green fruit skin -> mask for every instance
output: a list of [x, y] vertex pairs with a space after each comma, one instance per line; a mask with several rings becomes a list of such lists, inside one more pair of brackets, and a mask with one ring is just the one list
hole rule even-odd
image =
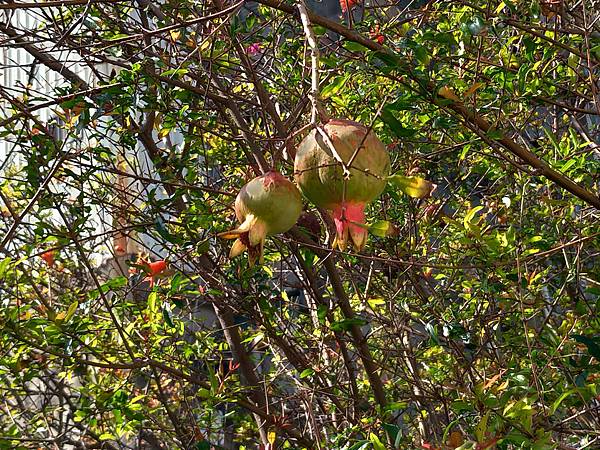
[[[344, 186], [343, 169], [316, 130], [312, 130], [308, 136], [302, 141], [297, 151], [294, 168], [295, 178], [303, 194], [315, 205], [332, 210], [343, 202], [367, 204], [373, 201], [383, 192], [390, 169], [390, 159], [386, 148], [373, 132], [367, 133], [368, 129], [359, 123], [341, 119], [331, 119], [323, 128], [331, 140], [340, 158], [347, 164], [361, 143], [363, 147], [354, 160], [350, 169], [351, 176], [346, 182], [346, 191], [344, 195]], [[369, 174], [362, 171], [367, 169]]]
[[286, 232], [297, 222], [302, 210], [302, 199], [299, 191], [294, 184], [277, 172], [271, 171], [264, 175], [253, 179], [240, 190], [235, 202], [236, 217], [242, 224], [250, 213], [265, 225], [266, 236]]

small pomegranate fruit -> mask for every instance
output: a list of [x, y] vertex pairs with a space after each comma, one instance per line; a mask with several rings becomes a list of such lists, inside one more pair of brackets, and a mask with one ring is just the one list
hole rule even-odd
[[258, 259], [261, 264], [263, 260], [263, 250], [266, 237], [288, 231], [297, 222], [302, 210], [302, 203], [301, 194], [293, 183], [276, 171], [270, 171], [264, 175], [255, 178], [242, 187], [235, 201], [235, 210], [236, 216], [241, 225], [236, 229], [219, 234], [221, 238], [236, 239], [230, 251], [230, 258], [237, 256], [247, 249], [249, 254], [249, 259], [251, 266]]
[[[363, 249], [367, 239], [367, 228], [365, 224], [365, 206], [376, 199], [384, 190], [390, 170], [390, 161], [388, 152], [376, 135], [361, 124], [348, 120], [332, 119], [321, 128], [328, 137], [337, 154], [335, 155], [318, 130], [314, 130], [301, 142], [296, 155], [294, 169], [297, 183], [305, 196], [317, 206], [329, 210], [335, 223], [337, 235], [333, 246], [344, 250], [349, 240], [357, 252]], [[346, 165], [351, 164], [346, 175], [340, 160]]]

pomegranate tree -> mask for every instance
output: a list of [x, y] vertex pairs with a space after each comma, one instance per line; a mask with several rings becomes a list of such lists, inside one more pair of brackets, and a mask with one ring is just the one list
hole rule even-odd
[[270, 171], [264, 175], [255, 178], [243, 186], [236, 198], [235, 205], [236, 217], [241, 224], [238, 228], [220, 234], [221, 238], [236, 239], [230, 251], [231, 259], [248, 249], [250, 265], [258, 259], [262, 264], [263, 260], [263, 248], [266, 237], [287, 231], [297, 222], [302, 210], [302, 203], [301, 194], [293, 183], [276, 171]]
[[362, 125], [353, 121], [338, 119], [331, 119], [319, 130], [315, 129], [301, 142], [296, 155], [294, 167], [296, 180], [303, 194], [315, 205], [329, 210], [335, 223], [337, 235], [333, 246], [344, 250], [349, 240], [358, 252], [364, 247], [367, 237], [364, 212], [365, 206], [376, 199], [384, 190], [390, 170], [390, 160], [387, 150], [375, 134]]

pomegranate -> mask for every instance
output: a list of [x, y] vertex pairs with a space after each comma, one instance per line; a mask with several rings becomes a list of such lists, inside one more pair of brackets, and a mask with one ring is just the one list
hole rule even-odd
[[[296, 155], [294, 169], [296, 180], [303, 194], [315, 205], [329, 210], [335, 223], [337, 235], [333, 245], [342, 251], [350, 240], [356, 251], [363, 250], [367, 237], [367, 228], [365, 224], [365, 206], [376, 199], [384, 190], [390, 170], [390, 161], [388, 152], [376, 135], [361, 124], [348, 120], [332, 119], [321, 128], [328, 137], [335, 150], [335, 154], [320, 132], [315, 129], [301, 142]], [[351, 162], [346, 173], [340, 159], [346, 165]]]
[[276, 171], [270, 171], [264, 175], [255, 178], [242, 187], [235, 201], [235, 211], [237, 219], [241, 224], [237, 229], [221, 233], [220, 237], [231, 239], [236, 239], [230, 252], [230, 258], [237, 256], [247, 249], [249, 254], [249, 259], [251, 266], [258, 259], [261, 264], [263, 260], [263, 250], [266, 237], [287, 231], [297, 222], [302, 210], [302, 203], [301, 194], [293, 183]]

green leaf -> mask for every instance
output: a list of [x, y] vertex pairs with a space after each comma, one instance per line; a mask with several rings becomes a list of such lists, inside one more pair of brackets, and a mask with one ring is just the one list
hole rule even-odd
[[311, 368], [307, 368], [302, 371], [299, 376], [300, 376], [301, 379], [314, 375], [315, 371]]
[[487, 424], [489, 417], [489, 410], [481, 419], [474, 432], [476, 438], [478, 442], [482, 442], [484, 441], [487, 429]]
[[7, 257], [0, 261], [0, 279], [3, 279], [4, 275], [5, 275], [6, 271], [12, 260], [10, 257]]
[[78, 301], [74, 301], [69, 307], [64, 318], [64, 323], [67, 323], [74, 315], [79, 305]]
[[205, 388], [199, 388], [196, 394], [199, 398], [206, 399], [210, 398], [212, 396], [211, 391]]
[[362, 450], [366, 448], [371, 444], [370, 441], [362, 440], [349, 447], [348, 450]]
[[486, 26], [484, 20], [479, 16], [474, 16], [467, 24], [468, 31], [471, 35], [475, 36], [479, 34], [484, 30]]
[[599, 361], [600, 361], [600, 346], [594, 339], [581, 335], [574, 334], [570, 336], [578, 342], [583, 344], [587, 346], [588, 353]]
[[394, 228], [392, 224], [388, 221], [384, 220], [380, 220], [368, 226], [368, 231], [372, 234], [379, 237], [385, 237], [390, 235]]
[[396, 425], [385, 423], [381, 425], [388, 437], [389, 435], [389, 440], [394, 442], [393, 448], [398, 448], [400, 441], [402, 437], [401, 428]]
[[394, 411], [406, 409], [408, 407], [408, 403], [406, 402], [392, 402], [387, 405], [385, 409], [387, 411]]
[[414, 49], [414, 53], [417, 60], [423, 64], [428, 64], [430, 59], [429, 54], [426, 48], [422, 46], [419, 46]]
[[390, 182], [404, 193], [414, 198], [424, 198], [430, 195], [436, 187], [436, 185], [424, 179], [414, 176], [407, 177], [399, 174], [395, 174], [387, 178]]
[[487, 137], [494, 140], [498, 140], [503, 138], [504, 136], [503, 132], [501, 130], [495, 129], [490, 129], [486, 134]]
[[327, 33], [327, 28], [324, 27], [319, 25], [314, 25], [313, 23], [313, 30], [316, 36], [321, 36]]
[[532, 248], [524, 251], [521, 255], [523, 257], [535, 254], [541, 251], [537, 248]]
[[119, 33], [107, 38], [107, 41], [113, 41], [118, 40], [129, 37], [129, 35], [124, 33]]
[[396, 136], [401, 138], [413, 136], [416, 132], [416, 130], [409, 128], [403, 126], [401, 122], [397, 119], [390, 108], [384, 107], [381, 113], [381, 118], [385, 124], [389, 126]]
[[571, 395], [578, 392], [580, 390], [576, 388], [567, 391], [560, 395], [557, 399], [552, 405], [551, 409], [550, 410], [550, 415], [553, 415], [564, 400]]
[[353, 318], [351, 319], [344, 319], [340, 321], [333, 322], [330, 327], [334, 331], [346, 331], [350, 330], [354, 326], [362, 326], [368, 323], [368, 321], [362, 318]]
[[346, 41], [343, 45], [346, 50], [356, 52], [364, 52], [369, 50], [368, 48], [356, 42], [352, 41]]
[[467, 228], [471, 225], [476, 214], [483, 209], [483, 206], [477, 206], [475, 207], [470, 209], [465, 216], [463, 220], [463, 221], [465, 228]]
[[336, 94], [340, 91], [349, 78], [349, 74], [342, 76], [338, 76], [333, 79], [331, 83], [324, 87], [321, 92], [321, 97], [324, 99]]
[[174, 325], [172, 319], [172, 313], [169, 305], [165, 304], [162, 309], [162, 312], [163, 318], [168, 326], [170, 327], [174, 327]]
[[157, 310], [158, 294], [154, 291], [149, 294], [147, 302], [148, 308], [149, 311], [154, 313], [158, 311]]
[[432, 322], [429, 322], [425, 324], [425, 329], [428, 333], [431, 339], [436, 345], [440, 345], [440, 343], [436, 327], [435, 326]]
[[183, 239], [176, 235], [171, 234], [160, 216], [157, 216], [154, 223], [155, 225], [155, 229], [158, 231], [159, 235], [169, 242], [176, 244], [183, 244]]
[[317, 307], [317, 319], [318, 317], [320, 323], [324, 323], [324, 321], [327, 315], [328, 309], [327, 305], [324, 305], [322, 304]]
[[571, 158], [560, 168], [561, 172], [565, 172], [569, 170], [571, 167], [577, 163], [577, 159], [573, 158]]
[[373, 445], [374, 450], [386, 450], [385, 446], [384, 445], [376, 435], [372, 433], [370, 433], [369, 438], [371, 442]]
[[103, 288], [106, 287], [111, 290], [121, 288], [127, 285], [128, 281], [127, 277], [123, 276], [118, 276], [107, 281], [107, 282], [103, 284]]
[[402, 65], [402, 61], [399, 56], [390, 52], [384, 52], [378, 51], [373, 53], [373, 56], [388, 66], [388, 68], [396, 68]]
[[188, 73], [189, 71], [190, 70], [183, 68], [179, 68], [181, 69], [171, 69], [164, 72], [160, 75], [165, 77], [172, 76], [173, 78], [177, 78], [182, 76]]

